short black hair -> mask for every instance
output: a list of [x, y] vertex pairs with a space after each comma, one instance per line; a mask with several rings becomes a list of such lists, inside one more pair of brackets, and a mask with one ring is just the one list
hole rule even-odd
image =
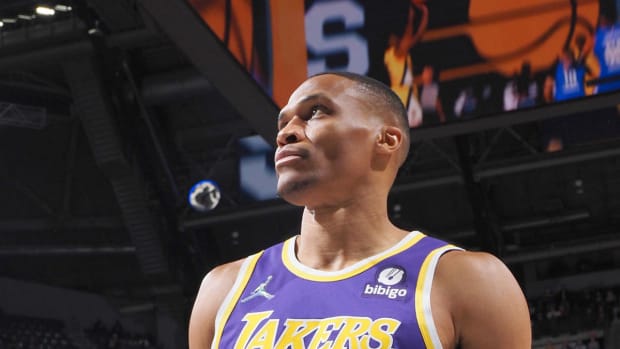
[[410, 131], [408, 123], [407, 112], [403, 103], [393, 90], [385, 84], [373, 78], [364, 75], [348, 72], [336, 71], [334, 72], [327, 72], [315, 74], [309, 78], [312, 78], [323, 75], [334, 75], [342, 77], [352, 81], [356, 83], [356, 87], [366, 94], [370, 100], [371, 104], [379, 108], [384, 111], [383, 115], [384, 120], [390, 124], [397, 126], [402, 131], [403, 137], [403, 147], [402, 156], [400, 160], [400, 165], [402, 165], [407, 157], [410, 145]]

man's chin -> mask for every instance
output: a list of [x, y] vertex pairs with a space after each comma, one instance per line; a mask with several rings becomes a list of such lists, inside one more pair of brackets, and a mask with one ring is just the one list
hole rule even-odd
[[314, 181], [308, 180], [287, 181], [280, 178], [277, 189], [278, 196], [293, 205], [300, 206], [306, 206], [307, 197]]

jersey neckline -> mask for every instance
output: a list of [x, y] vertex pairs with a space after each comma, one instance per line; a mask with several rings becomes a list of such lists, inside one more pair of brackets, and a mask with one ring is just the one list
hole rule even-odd
[[341, 270], [335, 271], [323, 271], [309, 267], [301, 263], [297, 258], [295, 252], [295, 243], [298, 236], [295, 236], [285, 241], [282, 248], [282, 259], [283, 263], [287, 269], [298, 277], [312, 281], [326, 282], [343, 280], [359, 274], [367, 270], [380, 262], [413, 246], [422, 239], [425, 235], [418, 231], [413, 231], [408, 234], [396, 244], [384, 251], [364, 259], [356, 263]]

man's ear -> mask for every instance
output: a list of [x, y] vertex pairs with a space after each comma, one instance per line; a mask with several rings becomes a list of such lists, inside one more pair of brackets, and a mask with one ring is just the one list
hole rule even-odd
[[379, 153], [384, 154], [392, 154], [396, 152], [401, 146], [403, 141], [403, 134], [400, 128], [393, 126], [383, 126], [380, 134], [377, 138], [377, 143], [376, 143]]

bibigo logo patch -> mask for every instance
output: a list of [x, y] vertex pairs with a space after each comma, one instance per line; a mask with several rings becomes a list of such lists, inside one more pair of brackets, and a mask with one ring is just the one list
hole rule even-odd
[[379, 270], [376, 276], [376, 283], [367, 283], [364, 288], [363, 292], [363, 296], [370, 297], [384, 297], [390, 299], [401, 300], [405, 298], [408, 293], [408, 291], [404, 284], [406, 280], [406, 274], [404, 269], [398, 266], [391, 266]]

